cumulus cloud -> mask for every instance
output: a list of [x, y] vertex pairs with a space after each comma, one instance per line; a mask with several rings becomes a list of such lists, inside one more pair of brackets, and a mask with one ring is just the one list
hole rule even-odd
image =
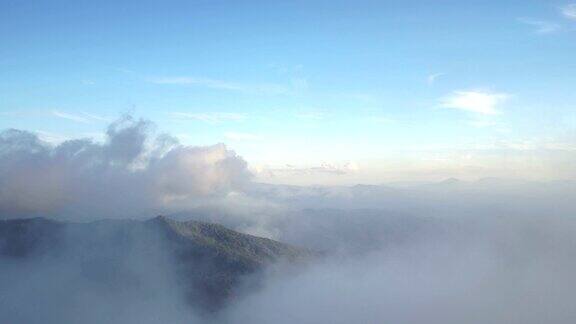
[[37, 135], [26, 131], [8, 130], [0, 133], [0, 216], [7, 217], [37, 214], [109, 217], [118, 216], [136, 216], [139, 212], [170, 209], [175, 206], [188, 205], [226, 197], [229, 193], [240, 189], [251, 177], [244, 160], [221, 144], [203, 147], [183, 146], [175, 139], [166, 135], [154, 136], [151, 122], [125, 117], [111, 124], [108, 128], [104, 143], [96, 143], [89, 139], [68, 140], [54, 146], [40, 140]]
[[462, 110], [479, 114], [490, 115], [495, 115], [500, 113], [498, 106], [508, 99], [510, 95], [503, 93], [499, 93], [484, 91], [456, 91], [441, 100], [441, 107], [446, 108]]

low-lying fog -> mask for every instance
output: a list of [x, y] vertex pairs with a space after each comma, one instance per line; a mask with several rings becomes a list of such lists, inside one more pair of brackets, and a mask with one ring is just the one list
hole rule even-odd
[[[44, 143], [30, 132], [11, 130], [0, 133], [0, 219], [42, 216], [61, 220], [84, 221], [106, 218], [149, 218], [161, 213], [184, 219], [200, 219], [222, 224], [236, 230], [324, 252], [324, 257], [298, 269], [276, 266], [269, 269], [260, 288], [245, 289], [223, 309], [209, 316], [185, 307], [177, 284], [169, 279], [173, 265], [159, 253], [131, 256], [126, 262], [140, 283], [112, 289], [96, 288], [64, 259], [16, 263], [0, 259], [0, 323], [199, 323], [562, 323], [573, 323], [576, 319], [576, 308], [573, 301], [576, 290], [576, 181], [538, 183], [485, 178], [476, 182], [449, 181], [428, 184], [337, 187], [296, 187], [255, 183], [245, 161], [223, 145], [204, 147], [184, 146], [168, 135], [153, 136], [149, 122], [126, 117], [109, 126], [104, 144], [85, 139], [68, 141], [56, 146]], [[103, 262], [114, 250], [113, 245], [110, 250], [95, 251]]]

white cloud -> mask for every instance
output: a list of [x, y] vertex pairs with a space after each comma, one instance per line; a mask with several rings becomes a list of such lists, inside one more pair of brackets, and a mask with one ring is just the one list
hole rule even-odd
[[521, 18], [517, 20], [527, 25], [529, 25], [535, 28], [535, 33], [540, 34], [548, 34], [556, 32], [560, 30], [561, 28], [559, 24], [551, 22], [546, 21], [536, 20], [525, 18]]
[[89, 119], [85, 117], [78, 115], [68, 113], [57, 111], [52, 111], [52, 115], [64, 119], [80, 123], [90, 123]]
[[70, 139], [69, 137], [64, 135], [51, 132], [49, 132], [41, 130], [37, 130], [33, 133], [37, 135], [39, 139], [45, 142], [55, 145], [57, 145]]
[[104, 121], [108, 123], [109, 119], [99, 116], [93, 114], [85, 113], [74, 114], [65, 112], [57, 111], [59, 110], [55, 110], [51, 112], [53, 116], [71, 121], [79, 123], [89, 124], [93, 121]]
[[278, 167], [274, 167], [264, 166], [260, 172], [261, 174], [265, 174], [273, 177], [279, 174], [304, 175], [322, 174], [343, 175], [358, 172], [360, 169], [357, 163], [353, 161], [348, 161], [340, 163], [335, 163], [323, 162], [318, 165], [306, 166], [297, 166], [289, 164]]
[[576, 20], [576, 3], [574, 3], [563, 6], [561, 9], [562, 14], [567, 18]]
[[171, 118], [181, 120], [194, 120], [201, 121], [209, 123], [219, 123], [227, 121], [241, 121], [246, 119], [246, 115], [237, 113], [220, 112], [208, 113], [191, 113], [177, 112], [173, 112], [169, 114]]
[[83, 112], [81, 114], [86, 117], [93, 120], [98, 121], [107, 122], [111, 122], [111, 118], [101, 116], [89, 113]]
[[0, 132], [0, 215], [21, 215], [36, 214], [64, 216], [68, 213], [82, 217], [105, 215], [109, 217], [129, 217], [148, 210], [171, 209], [225, 200], [228, 193], [242, 190], [252, 177], [244, 160], [222, 144], [207, 146], [188, 146], [167, 135], [155, 135], [152, 130], [153, 126], [150, 122], [134, 119], [128, 116], [111, 124], [106, 131], [105, 139], [99, 143], [88, 139], [68, 140], [51, 133], [39, 132], [44, 139], [61, 143], [57, 145], [50, 145], [40, 140], [38, 135], [29, 132], [12, 129]]
[[455, 91], [441, 100], [441, 107], [445, 108], [458, 109], [481, 114], [492, 115], [498, 114], [501, 112], [496, 108], [510, 96], [504, 93], [496, 93], [484, 91]]
[[249, 133], [231, 132], [227, 132], [223, 135], [228, 139], [234, 141], [250, 141], [261, 140], [261, 137], [258, 135]]
[[427, 77], [427, 83], [430, 85], [434, 84], [438, 78], [442, 77], [441, 76], [445, 75], [445, 73], [434, 73], [436, 74], [432, 74]]

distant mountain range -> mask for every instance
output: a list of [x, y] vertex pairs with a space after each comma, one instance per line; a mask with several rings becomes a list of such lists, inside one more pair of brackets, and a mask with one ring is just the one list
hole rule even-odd
[[[143, 280], [159, 273], [170, 278], [183, 293], [187, 303], [199, 309], [209, 312], [217, 310], [234, 297], [242, 279], [262, 272], [267, 266], [281, 261], [291, 263], [305, 262], [318, 254], [309, 250], [292, 246], [268, 239], [239, 233], [220, 225], [195, 221], [177, 221], [167, 217], [160, 216], [146, 221], [128, 220], [105, 220], [86, 223], [62, 222], [43, 218], [0, 220], [0, 260], [23, 263], [49, 259], [54, 263], [69, 268], [92, 286], [112, 292], [139, 286]], [[52, 280], [47, 273], [45, 280]], [[254, 285], [258, 280], [251, 280]]]

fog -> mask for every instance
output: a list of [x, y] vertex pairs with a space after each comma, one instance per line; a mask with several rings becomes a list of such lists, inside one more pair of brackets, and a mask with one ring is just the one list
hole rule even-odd
[[[573, 323], [576, 319], [573, 298], [576, 286], [573, 275], [576, 271], [576, 185], [573, 181], [535, 182], [499, 179], [484, 179], [474, 182], [451, 180], [439, 183], [400, 183], [377, 186], [326, 187], [298, 187], [255, 183], [244, 160], [222, 144], [205, 147], [184, 146], [168, 135], [155, 135], [153, 123], [125, 117], [109, 126], [104, 144], [85, 139], [68, 141], [56, 146], [44, 143], [31, 133], [15, 130], [4, 131], [0, 136], [0, 219], [43, 215], [56, 219], [83, 221], [106, 218], [147, 218], [162, 212], [176, 218], [199, 219], [220, 223], [238, 231], [262, 236], [320, 251], [323, 256], [302, 266], [277, 265], [268, 269], [258, 288], [246, 284], [234, 300], [216, 313], [208, 315], [185, 305], [180, 286], [171, 279], [176, 265], [158, 250], [147, 246], [145, 255], [129, 255], [120, 271], [128, 271], [134, 283], [104, 288], [95, 286], [78, 266], [78, 255], [73, 248], [74, 234], [67, 234], [63, 242], [68, 248], [66, 254], [23, 263], [0, 260], [0, 314], [12, 322], [39, 323], [420, 323]], [[119, 256], [111, 242], [89, 258], [100, 260]]]
[[576, 270], [574, 237], [575, 223], [571, 220], [550, 224], [550, 219], [536, 220], [504, 220], [477, 224], [471, 228], [463, 224], [439, 235], [430, 234], [428, 238], [419, 240], [417, 244], [390, 245], [362, 254], [332, 256], [329, 260], [314, 265], [297, 275], [276, 273], [271, 274], [263, 290], [252, 294], [231, 307], [227, 315], [231, 322], [240, 318], [246, 323], [348, 323], [352, 322], [369, 323], [383, 322], [398, 323], [571, 323], [576, 315], [573, 306], [572, 297], [576, 286], [571, 274]]
[[[103, 220], [87, 227], [83, 224], [76, 224], [72, 227], [59, 227], [47, 236], [36, 235], [36, 240], [43, 238], [39, 248], [31, 251], [32, 255], [13, 258], [3, 257], [0, 253], [0, 296], [0, 322], [5, 323], [151, 323], [201, 323], [199, 319], [185, 302], [183, 291], [176, 280], [174, 260], [162, 248], [165, 243], [158, 232], [125, 222], [130, 230], [119, 228]], [[40, 223], [31, 228], [31, 235], [40, 234]], [[18, 247], [12, 251], [20, 255]], [[0, 252], [2, 248], [0, 239]]]

